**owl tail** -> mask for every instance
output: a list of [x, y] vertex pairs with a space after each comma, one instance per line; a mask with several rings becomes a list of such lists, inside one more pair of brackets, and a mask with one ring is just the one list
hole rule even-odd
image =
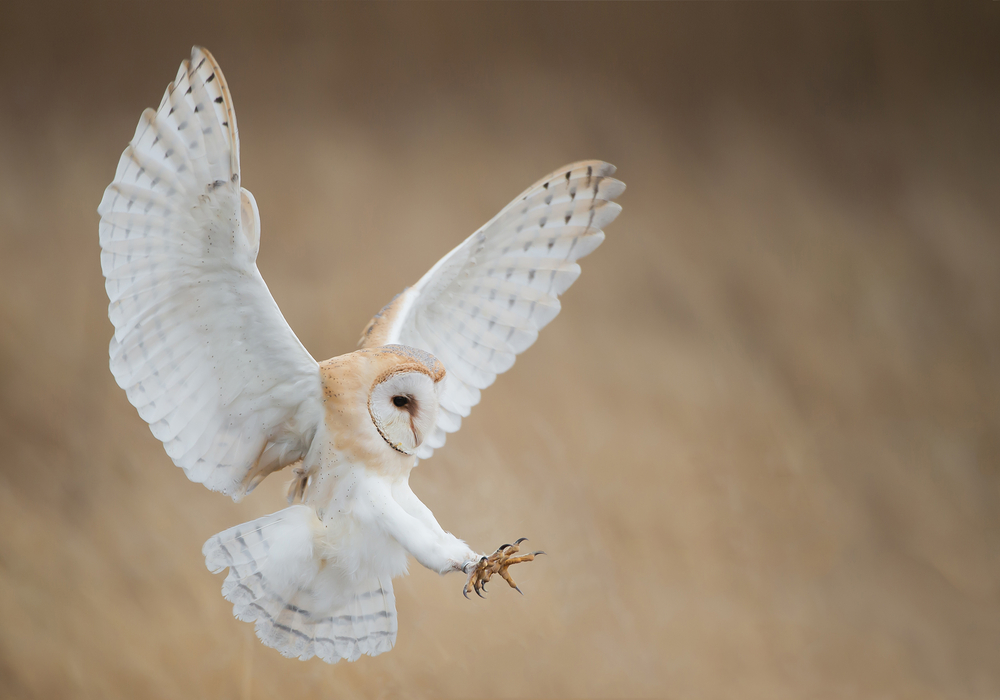
[[214, 573], [230, 568], [222, 588], [223, 596], [234, 604], [234, 617], [244, 621], [254, 621], [257, 635], [265, 645], [275, 648], [286, 657], [297, 657], [303, 660], [316, 656], [329, 663], [345, 659], [353, 662], [362, 654], [377, 655], [393, 647], [397, 629], [395, 603], [390, 578], [355, 580], [319, 555], [316, 537], [323, 531], [323, 524], [309, 506], [297, 505], [229, 529], [210, 538], [203, 547], [207, 567]]

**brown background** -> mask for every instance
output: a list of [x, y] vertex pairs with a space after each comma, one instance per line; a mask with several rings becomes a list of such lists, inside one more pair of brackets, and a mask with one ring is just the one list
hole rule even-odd
[[[112, 698], [657, 696], [684, 698], [998, 698], [1000, 681], [1000, 2], [930, 7], [902, 4], [607, 5], [33, 4], [22, 2], [0, 8], [0, 697]], [[458, 576], [442, 578], [419, 567], [396, 585], [401, 630], [392, 653], [336, 666], [285, 659], [253, 640], [251, 625], [236, 621], [200, 557], [201, 543], [214, 532], [282, 506], [281, 475], [239, 505], [184, 480], [106, 370], [109, 324], [99, 263], [96, 207], [143, 107], [155, 105], [193, 42], [209, 46], [223, 66], [238, 107], [244, 180], [260, 204], [264, 231], [259, 266], [291, 325], [318, 359], [349, 351], [372, 313], [535, 179], [570, 160], [603, 157], [628, 185], [623, 212], [564, 300], [564, 311], [435, 457], [417, 468], [411, 483], [446, 527], [482, 550], [523, 534], [551, 555], [517, 573], [525, 597], [496, 585], [487, 601], [462, 599]]]

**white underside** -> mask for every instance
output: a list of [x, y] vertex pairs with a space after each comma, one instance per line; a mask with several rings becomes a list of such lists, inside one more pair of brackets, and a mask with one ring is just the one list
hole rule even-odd
[[409, 553], [422, 564], [441, 573], [457, 570], [478, 557], [464, 542], [444, 531], [403, 479], [394, 482], [367, 469], [341, 463], [335, 469], [323, 470], [319, 476], [336, 481], [330, 500], [319, 513], [310, 505], [297, 505], [220, 533], [207, 541], [203, 550], [209, 570], [217, 572], [229, 567], [222, 594], [234, 604], [234, 615], [241, 620], [256, 621], [256, 632], [263, 642], [286, 655], [305, 659], [315, 655], [331, 663], [343, 658], [353, 660], [362, 654], [377, 655], [393, 647], [397, 626], [391, 579], [406, 573]]
[[317, 539], [324, 553], [346, 571], [358, 576], [397, 576], [406, 572], [406, 555], [411, 554], [423, 565], [440, 573], [458, 569], [477, 555], [460, 540], [442, 529], [431, 512], [409, 488], [407, 476], [392, 480], [363, 467], [346, 464], [333, 458], [335, 466], [320, 469], [316, 478], [335, 481], [333, 489], [316, 489], [321, 493], [330, 493], [324, 504], [305, 502], [317, 509]]

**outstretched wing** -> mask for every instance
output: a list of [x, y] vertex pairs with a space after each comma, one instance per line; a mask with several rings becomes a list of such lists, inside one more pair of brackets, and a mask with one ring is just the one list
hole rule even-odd
[[281, 314], [255, 264], [259, 243], [259, 216], [251, 193], [240, 187], [239, 138], [231, 97], [218, 65], [206, 50], [194, 47], [190, 61], [184, 61], [157, 110], [146, 109], [99, 206], [101, 259], [115, 332], [110, 344], [110, 370], [174, 462], [192, 479], [238, 500], [268, 473], [303, 457], [323, 417], [318, 364], [299, 342]]
[[401, 293], [372, 320], [362, 336], [361, 345], [367, 347], [396, 343], [424, 349], [441, 360], [446, 369], [436, 430], [423, 442], [416, 455], [425, 459], [445, 443], [446, 434], [459, 430], [461, 420], [480, 399], [480, 392], [513, 365], [516, 356], [535, 342], [539, 331], [560, 312], [559, 296], [579, 277], [578, 259], [592, 252], [605, 238], [602, 229], [616, 217], [622, 208], [612, 200], [624, 192], [624, 184], [610, 177], [616, 171], [613, 165], [598, 161], [583, 161], [557, 170], [526, 190], [495, 217], [443, 258], [414, 286]]

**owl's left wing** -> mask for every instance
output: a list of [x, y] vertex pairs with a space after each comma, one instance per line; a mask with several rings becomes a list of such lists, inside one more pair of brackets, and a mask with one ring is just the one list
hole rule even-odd
[[535, 342], [539, 331], [561, 311], [558, 298], [579, 276], [580, 268], [576, 261], [594, 250], [605, 239], [602, 229], [622, 211], [613, 200], [625, 190], [624, 184], [611, 177], [615, 166], [599, 161], [585, 161], [562, 167], [528, 188], [496, 216], [437, 263], [417, 284], [403, 291], [370, 322], [359, 344], [370, 347], [395, 343], [420, 348], [436, 356], [446, 368], [436, 429], [418, 449], [417, 455], [425, 459], [445, 443], [447, 433], [459, 430], [461, 420], [480, 399], [480, 392], [513, 365], [516, 356]]

